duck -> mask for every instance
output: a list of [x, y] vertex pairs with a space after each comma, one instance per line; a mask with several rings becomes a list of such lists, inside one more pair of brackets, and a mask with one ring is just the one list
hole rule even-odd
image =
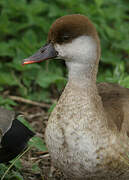
[[59, 17], [52, 25], [48, 33], [47, 43], [42, 47], [33, 55], [23, 60], [23, 65], [39, 62], [54, 58], [59, 60], [65, 60], [66, 66], [68, 70], [68, 81], [56, 105], [49, 118], [45, 133], [45, 139], [51, 158], [54, 167], [60, 169], [68, 179], [79, 180], [129, 180], [129, 160], [128, 156], [129, 152], [129, 89], [122, 87], [117, 84], [102, 82], [104, 83], [97, 83], [96, 80], [101, 52], [100, 41], [96, 28], [86, 15], [75, 14]]
[[13, 111], [8, 110], [2, 107], [0, 107], [0, 163], [6, 163], [14, 159], [15, 158], [27, 148], [27, 144], [30, 138], [32, 138], [35, 134], [34, 132], [29, 129], [22, 123], [17, 119], [19, 115], [19, 113], [16, 113]]

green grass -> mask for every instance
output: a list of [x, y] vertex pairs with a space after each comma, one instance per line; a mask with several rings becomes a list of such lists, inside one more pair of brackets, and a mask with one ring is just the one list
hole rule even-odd
[[[128, 70], [129, 64], [128, 59], [129, 49], [129, 45], [128, 41], [129, 37], [129, 26], [128, 22], [129, 18], [129, 1], [115, 0], [104, 1], [100, 0], [87, 0], [89, 1], [81, 0], [73, 1], [75, 0], [57, 0], [53, 1], [49, 0], [1, 0], [0, 5], [1, 12], [0, 21], [0, 88], [1, 95], [5, 90], [10, 89], [11, 93], [30, 99], [35, 100], [49, 102], [51, 98], [50, 88], [54, 83], [60, 93], [66, 82], [66, 77], [64, 76], [66, 73], [65, 67], [62, 63], [55, 60], [38, 64], [36, 64], [25, 66], [21, 66], [21, 63], [24, 58], [31, 55], [45, 43], [48, 31], [52, 22], [59, 17], [66, 14], [79, 13], [88, 16], [94, 23], [99, 33], [101, 40], [102, 52], [101, 61], [98, 78], [99, 81], [117, 82], [127, 87], [129, 86], [129, 79]], [[7, 104], [13, 104], [9, 100]], [[2, 101], [3, 105], [7, 102]]]

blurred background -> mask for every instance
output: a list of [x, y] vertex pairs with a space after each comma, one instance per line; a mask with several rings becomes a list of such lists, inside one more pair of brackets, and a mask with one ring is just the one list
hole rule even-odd
[[[86, 15], [92, 20], [98, 31], [101, 41], [102, 53], [98, 76], [98, 83], [103, 81], [117, 83], [123, 86], [129, 88], [129, 1], [127, 0], [72, 0], [0, 0], [0, 104], [10, 109], [14, 108], [14, 109], [23, 111], [27, 118], [31, 113], [32, 115], [40, 112], [45, 114], [43, 116], [47, 119], [54, 105], [67, 81], [67, 73], [64, 62], [53, 60], [37, 64], [22, 66], [21, 63], [23, 59], [31, 55], [46, 42], [48, 30], [55, 19], [61, 16], [69, 14], [78, 13]], [[45, 125], [41, 125], [37, 123], [42, 123], [42, 118], [37, 121], [36, 117], [30, 117], [28, 119], [34, 128], [38, 132], [40, 137], [45, 137], [39, 133], [44, 132]], [[38, 180], [40, 180], [41, 172], [41, 167], [37, 162], [38, 166], [34, 167], [38, 173]], [[22, 171], [22, 178], [26, 180], [26, 176]], [[30, 160], [25, 157], [22, 163], [24, 164], [25, 160], [30, 161]], [[32, 102], [37, 102], [40, 104], [34, 105]], [[34, 180], [36, 180], [37, 174], [34, 175]], [[30, 180], [32, 180], [33, 176], [30, 175]], [[32, 100], [29, 103], [26, 99]], [[29, 172], [33, 171], [32, 166]], [[6, 178], [10, 180], [11, 176]], [[18, 168], [17, 173], [20, 172]], [[33, 155], [32, 151], [30, 155]], [[31, 160], [31, 166], [33, 164]]]

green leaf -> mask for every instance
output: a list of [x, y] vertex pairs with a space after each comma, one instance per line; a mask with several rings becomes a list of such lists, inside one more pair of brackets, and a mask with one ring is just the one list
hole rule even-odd
[[24, 180], [22, 175], [18, 172], [13, 171], [13, 173], [9, 180]]
[[48, 113], [51, 113], [55, 107], [56, 105], [56, 103], [53, 103], [50, 107], [48, 111]]
[[17, 117], [19, 121], [20, 121], [27, 127], [32, 131], [34, 131], [32, 127], [28, 121], [23, 118], [25, 117], [19, 116]]
[[0, 96], [0, 105], [4, 105], [6, 107], [10, 109], [10, 105], [15, 106], [18, 104], [16, 103], [12, 100], [8, 98], [3, 98], [5, 97]]
[[47, 149], [43, 141], [44, 140], [39, 137], [35, 136], [30, 140], [29, 145], [34, 147], [41, 151], [47, 151]]
[[38, 164], [33, 164], [32, 167], [32, 171], [38, 173], [40, 173], [40, 167], [39, 169]]
[[11, 86], [14, 85], [18, 85], [17, 81], [16, 80], [11, 73], [12, 72], [8, 73], [10, 72], [0, 72], [0, 85], [7, 85]]
[[95, 0], [96, 3], [99, 8], [104, 2], [102, 1], [104, 0]]
[[[15, 167], [20, 170], [20, 168], [21, 170], [23, 166], [22, 165], [22, 164], [20, 160], [14, 161], [16, 160], [15, 159], [10, 162], [13, 163], [15, 161]], [[17, 157], [16, 156], [16, 158], [17, 158]]]
[[51, 85], [49, 84], [55, 83], [57, 83], [55, 82], [61, 78], [61, 77], [58, 76], [60, 75], [47, 71], [40, 71], [38, 74], [37, 79], [38, 80], [36, 80], [39, 85], [44, 88], [47, 88]]

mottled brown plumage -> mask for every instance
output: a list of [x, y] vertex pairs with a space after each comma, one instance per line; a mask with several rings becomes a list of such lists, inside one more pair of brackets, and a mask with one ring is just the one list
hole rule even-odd
[[[98, 62], [100, 54], [100, 48], [98, 36], [94, 26], [88, 19], [87, 17], [80, 15], [70, 15], [59, 18], [55, 21], [50, 30], [48, 36], [48, 40], [56, 44], [64, 44], [71, 43], [76, 38], [83, 35], [92, 37], [97, 42], [97, 55], [93, 65], [93, 69], [87, 68], [85, 73], [89, 79], [91, 76], [91, 83], [86, 77], [87, 84], [82, 88], [79, 87], [79, 82], [81, 85], [81, 80], [76, 78], [76, 80], [69, 76], [69, 81], [56, 107], [50, 117], [46, 131], [46, 141], [52, 158], [53, 164], [62, 170], [66, 175], [72, 179], [88, 179], [92, 180], [109, 179], [129, 179], [129, 172], [128, 167], [123, 160], [128, 161], [128, 159], [125, 154], [129, 148], [129, 111], [128, 113], [129, 105], [129, 90], [113, 84], [103, 83], [98, 84], [96, 89], [95, 85]], [[71, 38], [64, 40], [63, 37], [68, 35]], [[87, 149], [88, 147], [84, 144], [89, 142], [89, 150]], [[94, 149], [92, 155], [87, 155]], [[85, 137], [81, 145], [81, 139]], [[94, 161], [92, 158], [94, 155]]]
[[[53, 165], [59, 168], [69, 179], [76, 180], [129, 180], [129, 174], [128, 156], [129, 150], [129, 90], [118, 85], [107, 83], [101, 83], [96, 86], [96, 78], [100, 53], [100, 45], [98, 36], [95, 28], [88, 18], [81, 15], [76, 14], [72, 15], [64, 16], [55, 21], [51, 27], [48, 36], [48, 43], [52, 44], [57, 54], [58, 59], [64, 59], [68, 70], [68, 82], [56, 106], [50, 116], [46, 130], [45, 137], [49, 152], [50, 153]], [[27, 58], [24, 63], [30, 63], [32, 58]], [[44, 58], [42, 56], [41, 60], [50, 59], [50, 56]], [[48, 54], [49, 48], [42, 53], [44, 54]], [[32, 62], [37, 62], [36, 60]]]

